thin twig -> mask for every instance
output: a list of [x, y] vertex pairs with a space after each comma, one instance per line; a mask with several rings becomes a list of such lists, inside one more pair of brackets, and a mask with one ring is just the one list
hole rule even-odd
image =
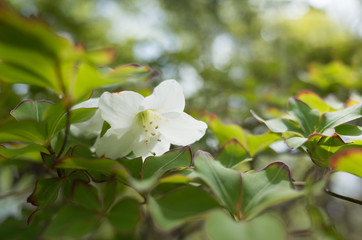
[[351, 202], [361, 205], [362, 205], [362, 201], [357, 199], [351, 198], [346, 196], [340, 195], [334, 192], [333, 192], [326, 188], [327, 189], [324, 189], [326, 193], [337, 198], [338, 198]]

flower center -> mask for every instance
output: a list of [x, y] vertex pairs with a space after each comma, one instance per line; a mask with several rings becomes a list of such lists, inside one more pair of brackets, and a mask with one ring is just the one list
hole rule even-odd
[[159, 128], [158, 122], [159, 122], [161, 118], [157, 113], [155, 110], [145, 110], [138, 113], [138, 119], [143, 128], [145, 138], [144, 139], [144, 140], [149, 151], [152, 155], [157, 155], [149, 149], [149, 145], [152, 141], [156, 141], [161, 142], [160, 135], [158, 128]]

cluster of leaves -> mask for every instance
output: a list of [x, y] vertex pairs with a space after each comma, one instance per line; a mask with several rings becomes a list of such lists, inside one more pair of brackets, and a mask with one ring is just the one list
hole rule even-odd
[[[287, 165], [281, 162], [274, 162], [259, 170], [254, 170], [247, 164], [272, 143], [284, 138], [289, 146], [306, 150], [316, 164], [326, 168], [332, 168], [361, 176], [361, 127], [345, 124], [361, 117], [361, 104], [357, 103], [337, 112], [314, 94], [305, 91], [290, 101], [289, 110], [293, 118], [272, 119], [266, 121], [255, 115], [257, 119], [265, 123], [271, 130], [263, 135], [251, 135], [237, 125], [225, 125], [215, 116], [208, 117], [210, 129], [224, 147], [216, 159], [206, 152], [198, 151], [193, 155], [189, 147], [172, 150], [158, 157], [128, 159], [124, 158], [115, 160], [95, 157], [91, 149], [95, 139], [90, 137], [73, 135], [70, 125], [90, 120], [96, 109], [88, 108], [72, 109], [74, 105], [88, 98], [94, 89], [122, 84], [132, 76], [149, 72], [150, 68], [137, 65], [125, 65], [113, 69], [97, 66], [110, 64], [113, 54], [107, 50], [88, 51], [57, 35], [43, 23], [35, 19], [25, 19], [1, 6], [0, 13], [0, 52], [0, 79], [9, 83], [22, 83], [46, 88], [58, 97], [53, 101], [29, 100], [22, 101], [10, 114], [8, 118], [0, 122], [1, 164], [9, 165], [17, 161], [24, 165], [29, 162], [41, 170], [35, 174], [36, 182], [27, 201], [36, 207], [28, 216], [29, 227], [36, 225], [36, 236], [48, 239], [79, 238], [91, 236], [95, 238], [110, 234], [110, 238], [122, 237], [150, 239], [171, 239], [176, 236], [190, 236], [196, 232], [210, 239], [286, 239], [287, 229], [280, 219], [273, 215], [265, 214], [265, 210], [304, 196], [311, 196], [320, 189], [314, 183], [297, 190]], [[319, 211], [310, 211], [319, 217]], [[260, 229], [273, 229], [272, 233]]]

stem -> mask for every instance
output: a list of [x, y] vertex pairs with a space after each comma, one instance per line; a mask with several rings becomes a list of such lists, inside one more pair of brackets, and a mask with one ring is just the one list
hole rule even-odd
[[56, 157], [58, 160], [62, 154], [64, 150], [68, 139], [70, 128], [70, 111], [71, 110], [67, 109], [66, 116], [66, 125], [64, 138], [62, 146], [57, 156]]
[[362, 205], [362, 201], [357, 199], [352, 198], [338, 194], [329, 190], [327, 187], [326, 189], [324, 189], [326, 193], [334, 197], [338, 198], [351, 202], [361, 205]]

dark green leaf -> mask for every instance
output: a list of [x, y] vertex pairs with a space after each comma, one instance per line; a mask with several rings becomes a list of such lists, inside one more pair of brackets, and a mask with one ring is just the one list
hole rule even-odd
[[83, 206], [83, 207], [95, 210], [99, 210], [101, 209], [101, 205], [99, 200], [98, 193], [97, 189], [86, 182], [85, 182], [81, 180], [74, 180], [72, 184], [72, 198], [73, 202], [74, 202]]
[[115, 228], [121, 232], [128, 232], [133, 230], [137, 225], [140, 219], [140, 213], [139, 204], [136, 200], [128, 198], [119, 201], [115, 204], [109, 212], [108, 215], [108, 219], [110, 222]]
[[44, 238], [58, 239], [56, 238], [64, 237], [79, 238], [95, 230], [98, 226], [100, 218], [96, 213], [90, 210], [74, 206], [66, 206], [61, 209], [55, 217], [55, 219], [50, 222], [44, 233]]
[[123, 158], [116, 161], [118, 161], [123, 165], [134, 178], [139, 179], [141, 178], [141, 174], [143, 165], [143, 161], [141, 157], [133, 159], [129, 159]]
[[50, 178], [52, 179], [41, 179], [37, 181], [35, 188], [32, 194], [28, 197], [27, 201], [34, 205], [40, 207], [38, 208], [43, 208], [49, 205], [55, 201], [58, 195], [59, 190], [63, 181], [61, 180], [63, 179], [54, 178]]

